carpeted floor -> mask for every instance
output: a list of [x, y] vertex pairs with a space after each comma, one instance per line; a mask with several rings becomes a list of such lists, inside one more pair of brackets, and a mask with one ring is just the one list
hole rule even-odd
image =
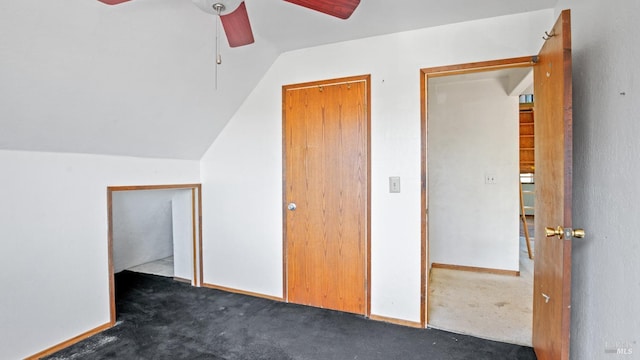
[[163, 277], [125, 271], [116, 275], [116, 289], [118, 321], [116, 326], [48, 357], [46, 359], [152, 359], [299, 360], [358, 360], [427, 359], [442, 360], [465, 359], [536, 359], [531, 348], [501, 343], [430, 329], [415, 329], [369, 320], [356, 315], [290, 304], [203, 288], [198, 288]]
[[533, 260], [529, 259], [524, 237], [520, 237], [520, 276], [501, 275], [459, 270], [436, 268], [431, 269], [429, 287], [429, 325], [436, 328], [493, 340], [528, 346], [532, 345], [533, 269]]

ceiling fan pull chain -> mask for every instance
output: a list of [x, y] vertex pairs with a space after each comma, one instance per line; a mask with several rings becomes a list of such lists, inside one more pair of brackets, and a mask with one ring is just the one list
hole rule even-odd
[[224, 5], [220, 4], [216, 4], [213, 8], [217, 11], [216, 28], [216, 64], [220, 65], [222, 63], [220, 51], [219, 38], [219, 24], [221, 20], [220, 15], [221, 17], [221, 13], [224, 9]]
[[217, 91], [218, 85], [218, 67], [222, 62], [220, 51], [219, 38], [219, 25], [221, 21], [220, 17], [221, 13], [224, 9], [224, 5], [220, 3], [213, 4], [213, 8], [217, 13], [216, 23], [215, 36], [215, 56], [216, 60], [215, 73], [215, 88]]

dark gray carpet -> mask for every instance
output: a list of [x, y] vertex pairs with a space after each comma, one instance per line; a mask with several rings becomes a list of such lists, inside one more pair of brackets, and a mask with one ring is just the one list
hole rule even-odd
[[513, 359], [536, 359], [531, 348], [501, 343], [430, 329], [415, 329], [374, 321], [355, 315], [279, 302], [204, 288], [195, 288], [168, 278], [125, 271], [116, 275], [116, 290], [118, 321], [116, 326], [48, 357], [47, 359], [152, 359], [297, 360], [353, 360], [432, 359], [443, 360], [466, 359], [482, 360]]

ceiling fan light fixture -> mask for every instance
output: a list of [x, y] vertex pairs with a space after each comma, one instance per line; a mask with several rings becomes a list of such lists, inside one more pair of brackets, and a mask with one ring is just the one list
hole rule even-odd
[[192, 0], [193, 3], [204, 12], [214, 15], [218, 15], [216, 5], [219, 4], [223, 6], [220, 15], [225, 15], [234, 11], [238, 8], [242, 0]]

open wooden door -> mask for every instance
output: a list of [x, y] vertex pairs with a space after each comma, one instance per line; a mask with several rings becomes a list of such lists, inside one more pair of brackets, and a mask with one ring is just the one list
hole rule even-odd
[[572, 229], [572, 77], [570, 14], [570, 10], [564, 10], [547, 37], [534, 67], [535, 115], [535, 157], [536, 161], [535, 258], [533, 302], [533, 345], [538, 359], [543, 360], [569, 359], [569, 350], [571, 291], [571, 239], [574, 235]]

